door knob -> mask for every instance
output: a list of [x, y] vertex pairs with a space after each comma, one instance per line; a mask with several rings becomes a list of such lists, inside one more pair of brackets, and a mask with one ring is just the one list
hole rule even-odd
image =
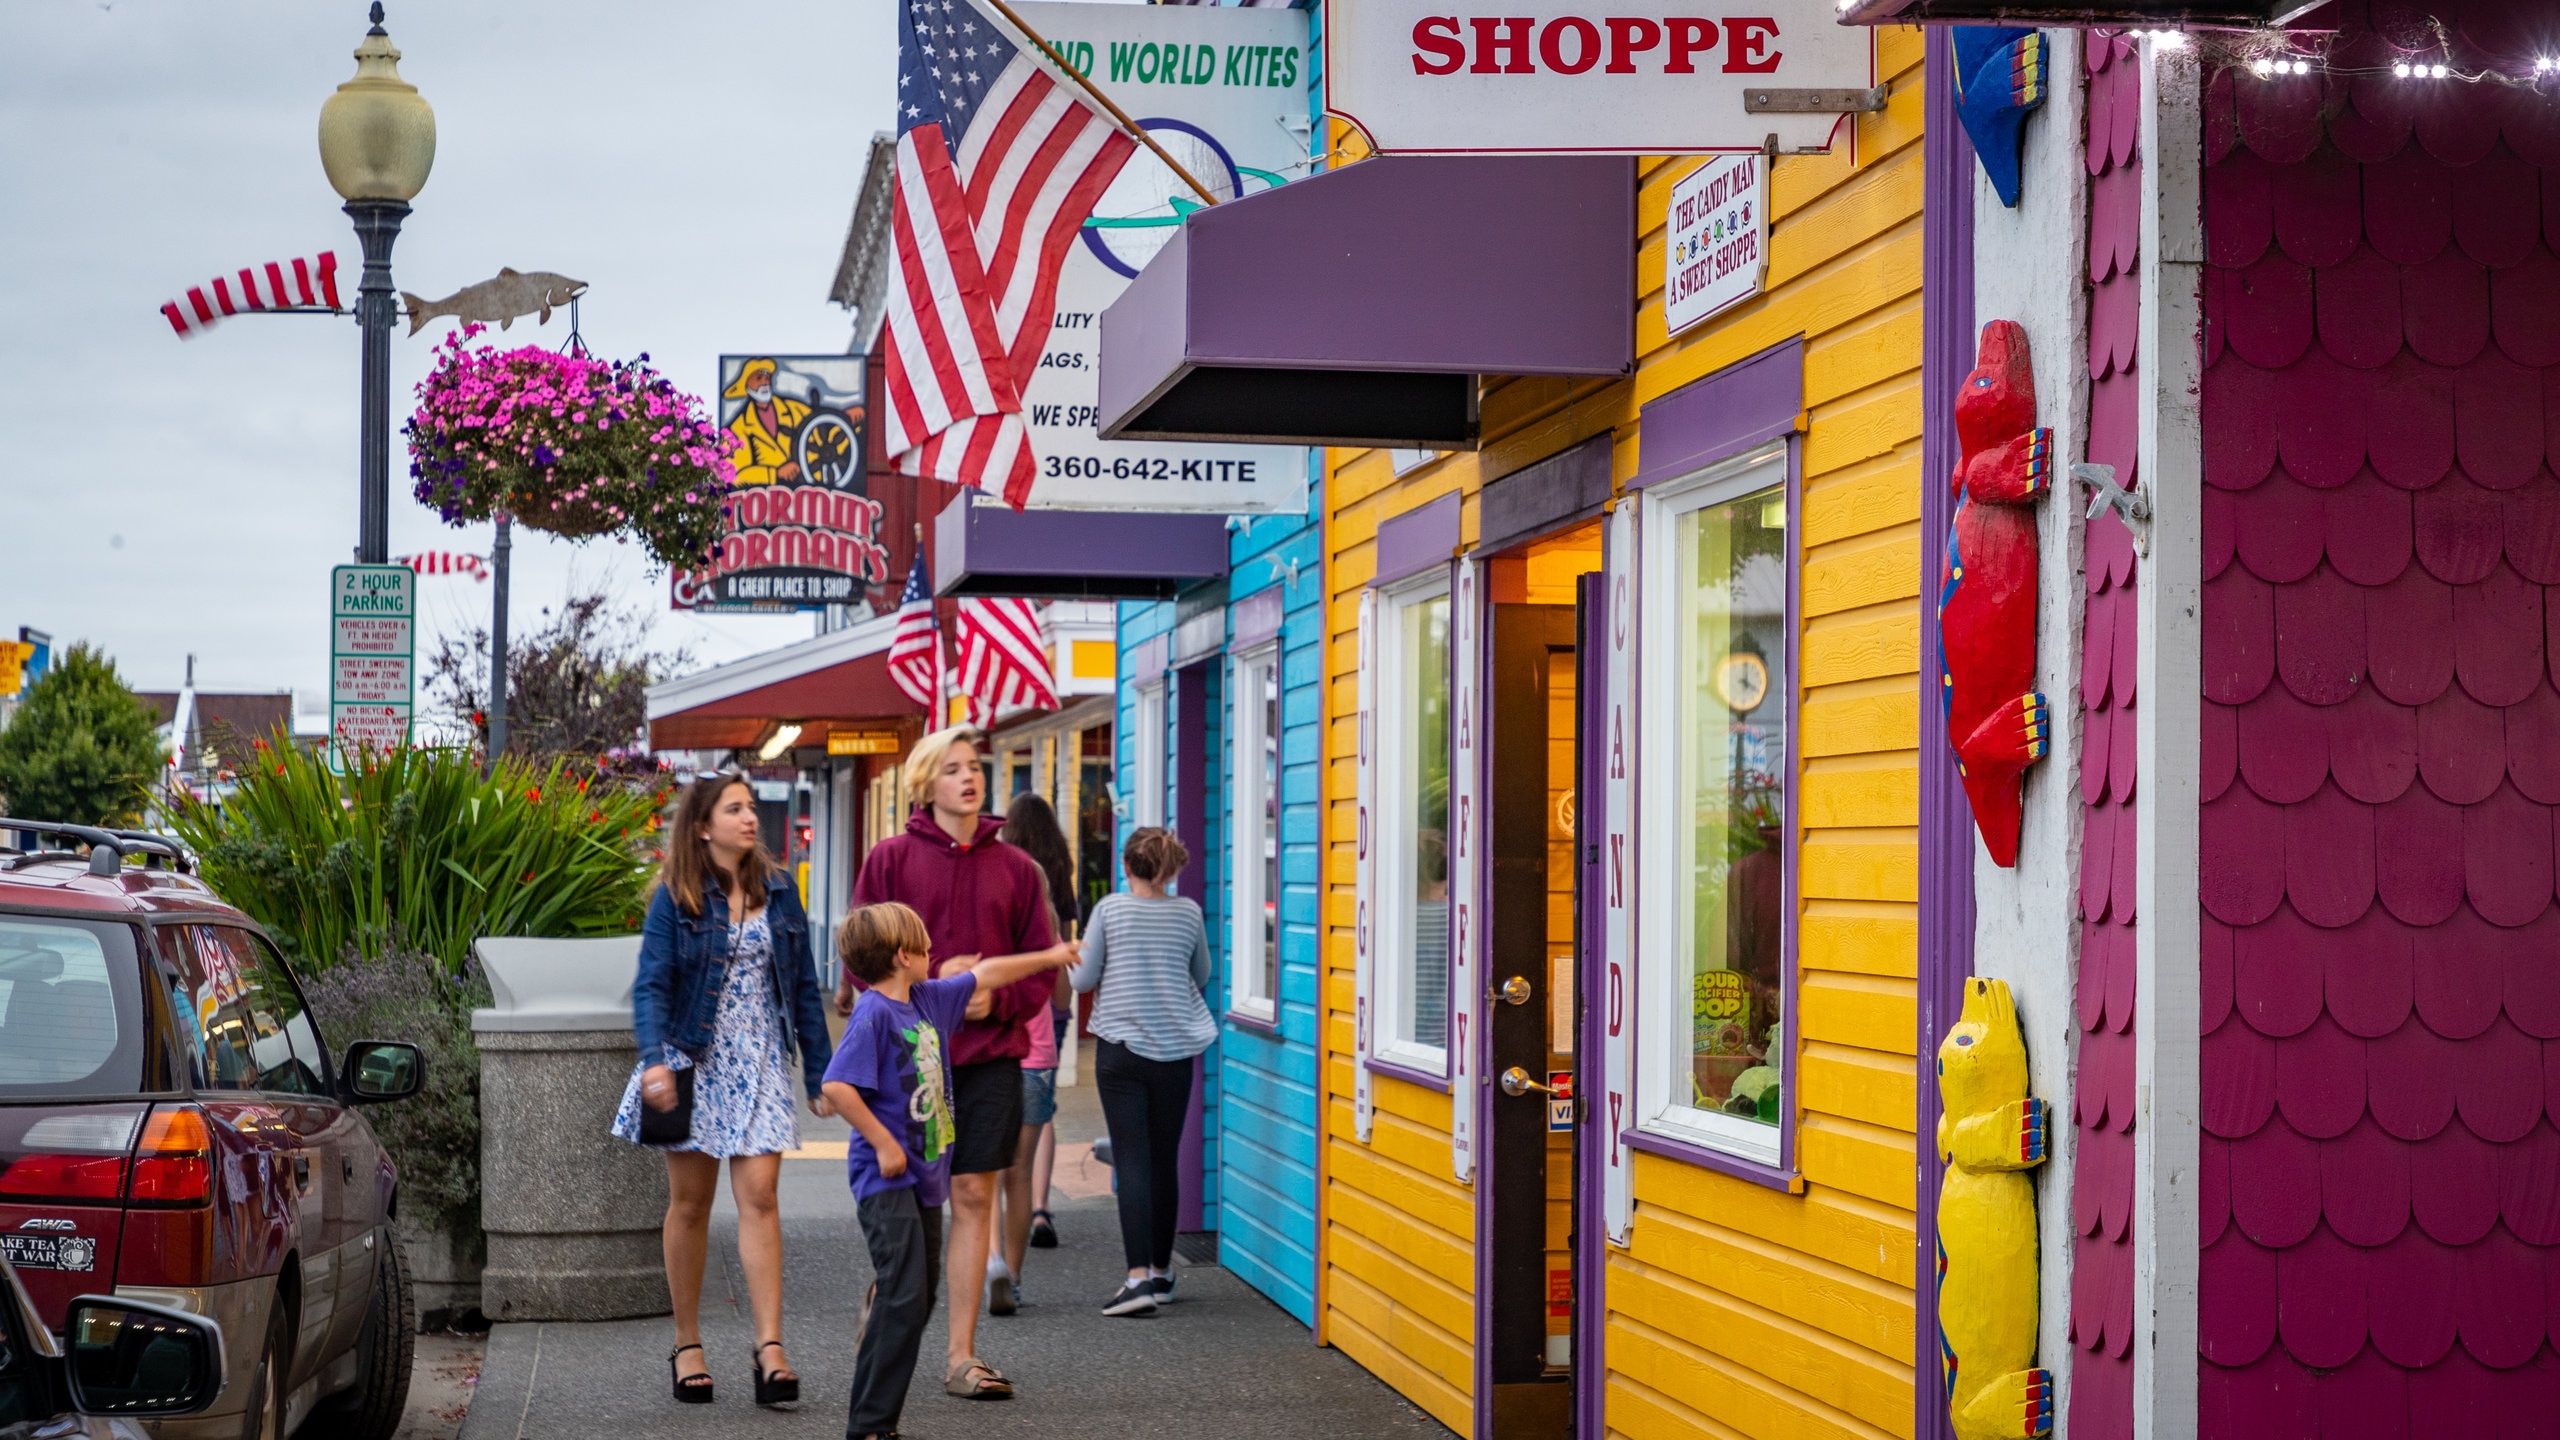
[[1557, 1093], [1551, 1086], [1536, 1081], [1523, 1067], [1513, 1066], [1503, 1071], [1499, 1078], [1499, 1085], [1507, 1095], [1517, 1097], [1532, 1092], [1553, 1096]]
[[1524, 976], [1515, 975], [1504, 980], [1497, 990], [1497, 996], [1506, 1003], [1516, 1006], [1524, 1005], [1531, 999], [1533, 991], [1531, 984]]

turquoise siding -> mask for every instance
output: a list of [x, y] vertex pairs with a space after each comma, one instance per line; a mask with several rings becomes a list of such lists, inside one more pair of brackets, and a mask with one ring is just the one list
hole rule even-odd
[[[1309, 515], [1240, 518], [1231, 533], [1226, 634], [1233, 638], [1233, 603], [1282, 586], [1281, 675], [1281, 968], [1277, 1033], [1227, 1020], [1207, 1062], [1204, 1101], [1204, 1224], [1218, 1231], [1221, 1263], [1304, 1323], [1313, 1324], [1315, 1278], [1321, 776], [1322, 585], [1320, 495], [1312, 496]], [[1224, 643], [1195, 669], [1168, 668], [1165, 748], [1168, 784], [1162, 807], [1168, 818], [1184, 814], [1184, 784], [1201, 786], [1207, 894], [1201, 895], [1218, 967], [1209, 1003], [1223, 1013], [1230, 993], [1230, 907], [1236, 859], [1228, 780], [1233, 764], [1228, 647]], [[1117, 620], [1123, 679], [1118, 696], [1120, 834], [1124, 840], [1134, 815], [1136, 687], [1130, 683], [1128, 656], [1173, 630], [1182, 601], [1122, 603]], [[1203, 685], [1205, 752], [1186, 755], [1180, 737], [1185, 682]]]

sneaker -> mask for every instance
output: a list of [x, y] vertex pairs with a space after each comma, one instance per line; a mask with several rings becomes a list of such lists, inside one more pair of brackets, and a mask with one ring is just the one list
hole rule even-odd
[[1143, 1280], [1124, 1285], [1103, 1308], [1103, 1315], [1115, 1317], [1130, 1317], [1151, 1315], [1158, 1309], [1158, 1299], [1152, 1282]]
[[987, 1275], [985, 1309], [991, 1316], [1010, 1316], [1016, 1314], [1019, 1304], [1019, 1288], [1002, 1270]]
[[1170, 1304], [1175, 1300], [1175, 1276], [1169, 1272], [1163, 1275], [1151, 1277], [1149, 1282], [1159, 1305]]

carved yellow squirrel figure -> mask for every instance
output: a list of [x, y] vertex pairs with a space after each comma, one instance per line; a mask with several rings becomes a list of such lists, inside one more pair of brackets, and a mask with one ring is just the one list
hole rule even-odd
[[2035, 1365], [2038, 1325], [2038, 1236], [2033, 1189], [2025, 1172], [2048, 1158], [2048, 1113], [2045, 1101], [2031, 1096], [2027, 1052], [2009, 990], [2002, 980], [1968, 979], [1961, 1015], [1938, 1050], [1937, 1071], [1942, 1107], [1935, 1140], [1946, 1169], [1936, 1214], [1941, 1358], [1952, 1423], [1962, 1440], [2020, 1440], [2049, 1434], [2054, 1421], [2051, 1372]]

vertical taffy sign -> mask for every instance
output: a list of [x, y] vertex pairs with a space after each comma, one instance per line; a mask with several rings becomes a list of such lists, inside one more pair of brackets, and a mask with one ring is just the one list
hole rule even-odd
[[1479, 798], [1482, 715], [1479, 681], [1482, 625], [1478, 598], [1479, 568], [1472, 557], [1455, 561], [1451, 623], [1453, 719], [1450, 791], [1451, 871], [1453, 920], [1449, 1009], [1451, 1024], [1451, 1124], [1453, 1172], [1460, 1183], [1473, 1180], [1480, 1067], [1483, 986], [1479, 980], [1483, 911], [1482, 806]]

